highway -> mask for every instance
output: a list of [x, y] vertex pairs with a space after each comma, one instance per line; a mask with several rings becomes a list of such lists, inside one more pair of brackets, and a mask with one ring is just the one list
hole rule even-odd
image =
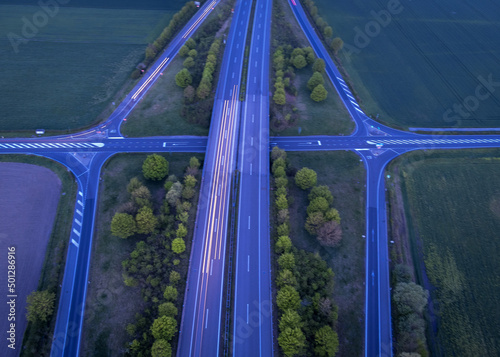
[[231, 183], [236, 163], [236, 151], [239, 128], [240, 102], [239, 97], [241, 77], [248, 26], [250, 19], [252, 0], [243, 0], [236, 3], [225, 50], [216, 94], [203, 170], [198, 209], [190, 261], [190, 270], [188, 276], [177, 356], [219, 356], [223, 345], [222, 314], [226, 299], [224, 289], [226, 246], [228, 231], [228, 217], [230, 202]]
[[272, 2], [265, 0], [256, 1], [250, 49], [246, 95], [242, 111], [239, 144], [240, 155], [238, 162], [238, 169], [240, 173], [240, 181], [234, 290], [232, 356], [273, 356], [272, 308], [269, 218], [269, 94], [269, 51]]
[[251, 40], [246, 96], [243, 105], [239, 100], [239, 89], [252, 0], [238, 0], [231, 26], [216, 94], [209, 137], [182, 136], [139, 138], [122, 138], [119, 128], [126, 117], [158, 79], [184, 42], [189, 38], [219, 2], [215, 0], [206, 2], [113, 113], [104, 123], [80, 133], [48, 138], [24, 139], [0, 139], [0, 154], [30, 154], [44, 156], [60, 162], [73, 172], [78, 184], [78, 190], [52, 348], [51, 356], [78, 356], [87, 286], [100, 173], [101, 167], [108, 158], [117, 153], [151, 152], [206, 152], [192, 252], [179, 339], [178, 356], [216, 356], [221, 353], [222, 339], [221, 315], [225, 304], [225, 257], [231, 182], [236, 166], [241, 174], [241, 181], [238, 213], [232, 351], [234, 356], [273, 356], [270, 266], [269, 211], [269, 149], [277, 145], [288, 151], [316, 151], [351, 150], [359, 155], [367, 170], [366, 233], [366, 261], [365, 356], [392, 356], [392, 337], [384, 173], [387, 163], [403, 153], [414, 150], [455, 149], [500, 147], [500, 135], [423, 135], [399, 131], [379, 124], [364, 114], [310, 24], [297, 0], [288, 2], [317, 55], [325, 60], [327, 73], [356, 125], [352, 136], [326, 136], [268, 137], [269, 94], [269, 42], [272, 1], [257, 0]]

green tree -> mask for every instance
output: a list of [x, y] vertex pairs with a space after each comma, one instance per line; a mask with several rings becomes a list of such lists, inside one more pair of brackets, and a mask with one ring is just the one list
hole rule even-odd
[[288, 269], [284, 269], [279, 271], [278, 276], [276, 279], [276, 283], [279, 289], [286, 285], [289, 285], [294, 287], [297, 286], [297, 280], [293, 273], [289, 270]]
[[403, 283], [397, 284], [393, 292], [393, 300], [396, 308], [399, 314], [402, 315], [413, 313], [422, 314], [427, 303], [428, 299], [428, 291], [424, 290], [421, 286], [411, 282], [409, 283]]
[[26, 316], [28, 321], [32, 323], [41, 322], [47, 322], [53, 314], [55, 301], [55, 293], [51, 292], [47, 290], [41, 291], [33, 291], [27, 298], [27, 307], [26, 305], [27, 314]]
[[323, 30], [323, 34], [325, 37], [326, 38], [331, 38], [333, 35], [333, 31], [331, 27], [330, 26], [326, 26]]
[[280, 236], [285, 235], [289, 235], [290, 231], [290, 228], [288, 223], [283, 223], [277, 227], [277, 235]]
[[325, 222], [326, 221], [323, 213], [319, 211], [311, 214], [307, 217], [305, 225], [305, 229], [312, 235], [317, 235], [318, 230]]
[[199, 99], [204, 99], [210, 94], [211, 88], [211, 84], [209, 81], [203, 80], [202, 80], [197, 90], [197, 95]]
[[278, 259], [278, 264], [281, 270], [282, 269], [293, 270], [295, 267], [295, 257], [293, 253], [290, 252], [286, 253], [282, 253]]
[[324, 101], [327, 97], [328, 92], [322, 84], [320, 84], [314, 88], [310, 96], [310, 97], [313, 101], [318, 102]]
[[302, 328], [302, 321], [300, 316], [297, 311], [289, 309], [290, 310], [285, 310], [280, 319], [279, 324], [279, 328], [281, 332], [287, 328], [293, 328], [297, 327]]
[[169, 342], [177, 332], [177, 321], [173, 318], [169, 316], [162, 316], [155, 319], [150, 329], [154, 338], [157, 340], [163, 339]]
[[337, 353], [339, 346], [338, 335], [331, 327], [326, 325], [317, 330], [315, 334], [315, 344], [314, 351], [316, 356], [323, 357], [333, 357]]
[[190, 168], [194, 168], [198, 169], [200, 167], [200, 163], [198, 159], [195, 157], [191, 157], [189, 162], [189, 166]]
[[271, 159], [273, 162], [281, 158], [281, 159], [286, 160], [286, 151], [282, 149], [281, 150], [278, 146], [274, 146], [271, 152]]
[[190, 38], [186, 41], [185, 46], [186, 46], [190, 49], [194, 49], [196, 47], [196, 43], [194, 39], [192, 38]]
[[176, 288], [170, 285], [167, 285], [164, 291], [164, 298], [168, 301], [176, 302], [178, 296], [178, 292]]
[[187, 45], [183, 45], [180, 49], [179, 51], [179, 55], [182, 57], [186, 57], [187, 56], [190, 49], [189, 48]]
[[328, 221], [323, 224], [317, 229], [317, 239], [323, 246], [334, 247], [339, 245], [342, 239], [342, 231], [341, 227], [339, 223], [335, 221]]
[[182, 197], [187, 200], [189, 200], [194, 197], [195, 191], [192, 187], [184, 187], [184, 189], [182, 191]]
[[319, 212], [326, 213], [329, 208], [329, 205], [327, 201], [324, 197], [317, 197], [310, 201], [310, 202], [307, 208], [307, 214], [309, 215], [315, 212]]
[[194, 97], [196, 93], [196, 91], [193, 86], [189, 85], [184, 89], [184, 97], [187, 103], [191, 103], [194, 101]]
[[145, 206], [140, 208], [136, 216], [137, 233], [142, 234], [148, 234], [152, 233], [155, 229], [158, 223], [157, 219], [154, 215], [152, 209], [149, 207]]
[[328, 221], [334, 221], [338, 223], [340, 223], [340, 216], [338, 210], [334, 209], [335, 208], [330, 208], [325, 214], [325, 220]]
[[172, 250], [174, 253], [179, 254], [185, 251], [186, 248], [184, 240], [181, 238], [175, 238], [172, 242]]
[[333, 202], [333, 196], [328, 186], [324, 185], [320, 185], [312, 188], [307, 198], [311, 201], [318, 197], [322, 197], [326, 199], [327, 203], [331, 205]]
[[182, 238], [186, 237], [187, 233], [187, 228], [183, 225], [185, 224], [180, 223], [178, 226], [176, 233], [176, 237], [178, 238]]
[[292, 243], [289, 237], [287, 236], [280, 236], [277, 241], [275, 245], [275, 249], [276, 253], [280, 254], [283, 253], [287, 253], [291, 250], [292, 246]]
[[310, 79], [308, 80], [307, 85], [308, 89], [312, 91], [319, 85], [321, 84], [322, 85], [324, 84], [324, 80], [323, 75], [319, 72], [314, 72]]
[[153, 344], [151, 350], [151, 356], [154, 357], [171, 357], [172, 355], [172, 351], [171, 346], [167, 340], [163, 339], [157, 339]]
[[135, 190], [131, 193], [131, 197], [135, 204], [139, 207], [148, 206], [148, 207], [152, 207], [151, 198], [151, 193], [149, 189], [145, 186], [141, 186]]
[[166, 197], [167, 202], [172, 206], [176, 205], [177, 202], [181, 196], [182, 190], [182, 184], [179, 182], [175, 182], [168, 191]]
[[181, 278], [180, 273], [174, 270], [173, 269], [170, 273], [169, 278], [169, 282], [174, 285], [177, 284], [178, 280], [179, 282]]
[[280, 167], [276, 168], [276, 169], [274, 173], [274, 177], [276, 178], [281, 177], [286, 177], [286, 173], [284, 167]]
[[190, 175], [186, 175], [184, 179], [184, 186], [187, 187], [194, 188], [197, 182], [196, 178], [194, 176]]
[[293, 60], [293, 66], [294, 64], [295, 68], [300, 69], [304, 68], [307, 64], [306, 58], [302, 55], [297, 55]]
[[286, 161], [282, 158], [280, 157], [273, 161], [272, 166], [272, 171], [273, 175], [274, 173], [278, 167], [286, 168]]
[[300, 298], [299, 294], [295, 288], [291, 286], [284, 286], [278, 291], [276, 300], [278, 308], [282, 311], [289, 310], [287, 309], [297, 310], [300, 306]]
[[175, 318], [178, 314], [178, 310], [176, 306], [171, 302], [164, 302], [158, 306], [158, 315], [159, 317], [164, 316], [169, 316]]
[[111, 231], [113, 235], [124, 239], [129, 237], [135, 234], [136, 230], [136, 223], [133, 216], [126, 213], [116, 213], [113, 217], [111, 224]]
[[344, 43], [342, 39], [338, 37], [337, 37], [333, 39], [331, 43], [331, 47], [333, 50], [336, 55], [343, 47]]
[[283, 89], [280, 89], [276, 90], [273, 96], [273, 99], [276, 105], [282, 105], [286, 104], [286, 95], [284, 90]]
[[325, 69], [325, 62], [323, 59], [319, 58], [317, 59], [316, 59], [314, 63], [312, 68], [314, 72], [324, 73]]
[[192, 77], [188, 69], [184, 68], [183, 68], [176, 74], [175, 79], [177, 85], [182, 88], [185, 88], [192, 83]]
[[194, 59], [192, 57], [188, 57], [184, 60], [183, 65], [184, 67], [188, 69], [194, 66], [195, 64]]
[[315, 171], [306, 167], [304, 167], [297, 172], [295, 176], [295, 182], [298, 187], [304, 190], [308, 189], [316, 185], [317, 181], [317, 175]]
[[285, 177], [277, 177], [279, 178], [275, 178], [275, 184], [278, 189], [281, 188], [286, 188], [288, 184], [288, 179]]
[[306, 339], [301, 329], [299, 328], [286, 328], [285, 330], [281, 331], [278, 338], [278, 342], [283, 352], [286, 357], [290, 357], [298, 355], [302, 352], [305, 346]]
[[275, 202], [276, 206], [278, 210], [288, 209], [288, 203], [287, 199], [285, 195], [280, 195], [282, 196], [278, 196]]
[[198, 53], [196, 50], [197, 49], [192, 49], [188, 52], [188, 56], [193, 58], [197, 57]]
[[140, 180], [136, 177], [133, 177], [129, 182], [128, 186], [127, 184], [127, 189], [128, 193], [131, 193], [137, 189], [142, 186], [142, 184]]
[[307, 64], [309, 65], [313, 64], [316, 58], [314, 51], [311, 47], [305, 47], [303, 48]]
[[143, 164], [142, 168], [143, 174], [145, 178], [150, 180], [157, 181], [162, 180], [168, 175], [169, 165], [168, 161], [163, 157], [157, 154], [148, 155], [146, 159]]

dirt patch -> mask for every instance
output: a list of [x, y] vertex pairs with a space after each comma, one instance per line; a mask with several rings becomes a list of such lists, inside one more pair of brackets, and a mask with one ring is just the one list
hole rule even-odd
[[[37, 289], [40, 275], [45, 256], [46, 247], [51, 235], [61, 191], [61, 182], [56, 174], [46, 168], [34, 165], [15, 163], [0, 163], [0, 212], [2, 212], [2, 221], [0, 227], [0, 250], [3, 254], [0, 269], [0, 284], [4, 301], [0, 304], [0, 330], [2, 334], [0, 340], [0, 351], [2, 356], [17, 356], [25, 329], [27, 324], [25, 315], [26, 297], [33, 291]], [[7, 247], [15, 247], [16, 261], [15, 268], [16, 272], [15, 293], [15, 319], [16, 339], [16, 351], [9, 349], [6, 332], [10, 323], [7, 318], [10, 309], [7, 303]]]

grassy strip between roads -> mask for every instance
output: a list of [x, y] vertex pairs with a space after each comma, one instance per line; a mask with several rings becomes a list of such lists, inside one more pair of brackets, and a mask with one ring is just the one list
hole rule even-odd
[[334, 197], [333, 205], [340, 213], [343, 236], [340, 246], [333, 248], [324, 247], [304, 229], [306, 217], [306, 208], [309, 203], [307, 196], [308, 192], [300, 189], [293, 183], [289, 183], [290, 199], [289, 207], [291, 239], [297, 248], [319, 254], [335, 274], [333, 299], [338, 306], [338, 318], [337, 329], [339, 337], [339, 351], [338, 356], [359, 356], [363, 354], [364, 337], [364, 285], [365, 273], [364, 269], [365, 247], [365, 241], [363, 237], [365, 226], [365, 171], [362, 163], [355, 153], [341, 151], [337, 152], [305, 152], [299, 153], [287, 152], [290, 167], [298, 169], [307, 167], [317, 172], [318, 185], [328, 185]]
[[[73, 176], [67, 169], [57, 162], [44, 158], [36, 156], [20, 155], [0, 155], [0, 161], [5, 162], [16, 162], [41, 166], [45, 167], [56, 173], [61, 181], [63, 194], [60, 198], [52, 232], [47, 248], [44, 262], [38, 286], [38, 290], [44, 290], [57, 291], [57, 299], [55, 303], [55, 312], [57, 311], [59, 292], [59, 286], [63, 278], [68, 242], [72, 223], [73, 213], [77, 191], [77, 185]], [[40, 331], [33, 328], [32, 324], [28, 324], [23, 341], [23, 348], [21, 355], [29, 356], [34, 354], [36, 350], [40, 355], [44, 354], [48, 355], [50, 351], [53, 332], [57, 315], [58, 314], [54, 313], [48, 326], [50, 326], [49, 331]]]
[[[120, 355], [127, 352], [138, 353], [130, 342], [133, 338], [134, 331], [149, 321], [151, 315], [157, 314], [154, 307], [158, 300], [148, 284], [150, 280], [138, 282], [140, 287], [125, 286], [122, 263], [125, 259], [131, 261], [131, 251], [137, 250], [136, 243], [142, 240], [158, 245], [157, 239], [163, 242], [163, 234], [167, 234], [166, 230], [147, 239], [137, 235], [124, 239], [113, 236], [110, 230], [110, 223], [115, 213], [129, 201], [129, 194], [126, 189], [130, 179], [137, 176], [151, 192], [154, 212], [163, 209], [160, 204], [165, 198], [164, 180], [156, 182], [146, 181], [142, 176], [142, 165], [147, 155], [143, 154], [120, 154], [110, 159], [103, 168], [98, 207], [98, 212], [90, 273], [90, 282], [86, 305], [82, 344], [82, 356], [99, 356]], [[178, 255], [169, 250], [155, 253], [169, 256], [163, 262], [161, 269], [164, 269], [163, 265], [173, 263], [182, 278], [177, 284], [178, 294], [176, 305], [179, 311], [176, 318], [180, 319], [182, 313], [181, 308], [184, 297], [185, 284], [192, 233], [194, 228], [197, 200], [197, 193], [189, 212], [190, 218], [187, 225], [186, 251]], [[201, 162], [202, 154], [176, 153], [174, 154], [161, 154], [169, 163], [169, 174], [182, 178], [191, 157], [196, 156]], [[178, 343], [174, 339], [171, 343], [174, 351]], [[141, 343], [143, 348], [144, 341], [141, 339], [134, 344]], [[130, 323], [135, 326], [131, 331]], [[144, 259], [139, 255], [136, 259]], [[141, 265], [140, 271], [146, 267]]]
[[391, 163], [387, 171], [393, 176], [387, 181], [390, 194], [392, 239], [396, 242], [391, 249], [391, 260], [409, 262], [413, 259], [417, 278], [431, 293], [427, 317], [428, 323], [428, 339], [432, 355], [477, 356], [493, 356], [499, 354], [500, 346], [497, 336], [500, 326], [500, 316], [497, 304], [500, 282], [500, 262], [498, 258], [500, 243], [497, 238], [500, 227], [500, 191], [497, 178], [500, 174], [500, 149], [482, 150], [418, 152], [406, 154]]

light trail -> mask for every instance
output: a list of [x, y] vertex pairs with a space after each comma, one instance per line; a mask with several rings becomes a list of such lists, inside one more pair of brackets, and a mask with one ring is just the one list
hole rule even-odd
[[199, 16], [198, 20], [193, 23], [193, 24], [186, 32], [183, 36], [183, 38], [186, 38], [194, 29], [198, 24], [198, 23], [204, 19], [211, 10], [213, 10], [213, 7], [216, 2], [215, 0], [210, 3], [210, 4], [200, 17]]
[[141, 86], [134, 94], [131, 98], [135, 101], [137, 97], [142, 91], [151, 81], [158, 73], [166, 63], [169, 59], [169, 57], [167, 57], [167, 58], [163, 60], [153, 73], [151, 75]]

